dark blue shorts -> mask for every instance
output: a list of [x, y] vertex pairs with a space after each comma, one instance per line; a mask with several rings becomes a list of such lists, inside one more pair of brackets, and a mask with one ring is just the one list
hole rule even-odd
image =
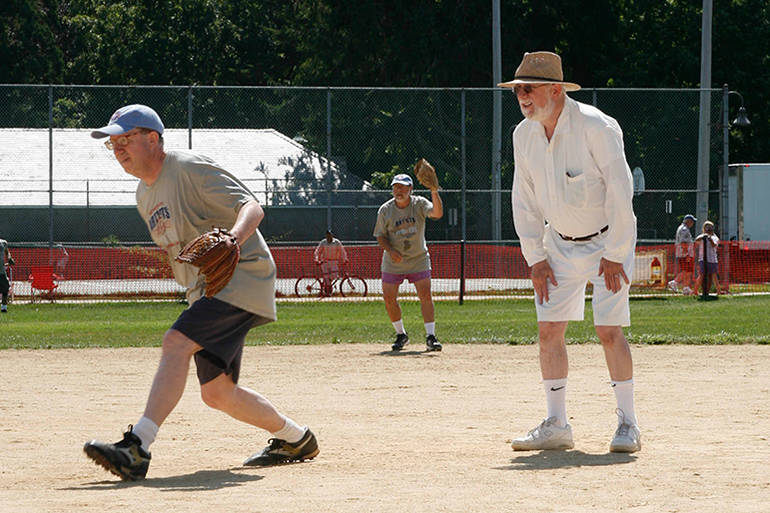
[[[708, 274], [717, 274], [718, 272], [718, 262], [708, 262]], [[704, 275], [704, 261], [700, 259], [699, 264], [700, 273]]]
[[10, 284], [8, 280], [7, 276], [4, 271], [0, 276], [0, 294], [6, 294], [9, 292], [10, 288]]
[[204, 348], [195, 354], [198, 378], [201, 385], [214, 379], [223, 373], [230, 375], [234, 383], [238, 381], [242, 355], [246, 335], [254, 327], [272, 322], [272, 320], [246, 311], [214, 298], [202, 297], [180, 315], [171, 328], [180, 332]]

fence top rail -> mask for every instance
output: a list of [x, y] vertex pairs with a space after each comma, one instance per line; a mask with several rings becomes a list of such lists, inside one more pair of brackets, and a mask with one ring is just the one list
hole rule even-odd
[[[274, 86], [254, 85], [246, 86], [224, 85], [200, 85], [196, 84], [184, 85], [122, 85], [68, 84], [0, 84], [0, 87], [57, 88], [101, 89], [108, 88], [137, 89], [205, 89], [282, 90], [319, 90], [338, 91], [361, 90], [370, 91], [375, 90], [380, 91], [502, 91], [506, 89], [495, 87], [401, 87], [333, 86]], [[721, 92], [722, 88], [609, 88], [605, 87], [599, 88], [582, 87], [580, 91], [615, 91], [619, 92], [634, 91], [665, 92]]]

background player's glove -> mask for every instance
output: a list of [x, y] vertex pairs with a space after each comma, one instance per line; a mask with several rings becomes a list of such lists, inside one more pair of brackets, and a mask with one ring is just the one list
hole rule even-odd
[[204, 294], [208, 297], [212, 297], [224, 288], [230, 280], [239, 261], [240, 255], [240, 246], [236, 238], [227, 229], [214, 228], [214, 230], [203, 234], [188, 243], [174, 260], [179, 262], [188, 263], [199, 268], [199, 274], [206, 275], [206, 289]]
[[15, 261], [12, 256], [9, 255], [8, 258], [8, 265], [15, 265]]
[[414, 166], [414, 174], [422, 185], [432, 191], [438, 190], [439, 186], [438, 179], [435, 170], [432, 165], [429, 164], [428, 161], [423, 158]]

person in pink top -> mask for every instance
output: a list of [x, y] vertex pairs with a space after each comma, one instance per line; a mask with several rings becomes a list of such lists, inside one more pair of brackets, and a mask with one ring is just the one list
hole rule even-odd
[[340, 273], [340, 268], [348, 262], [348, 257], [345, 248], [339, 239], [334, 237], [332, 230], [327, 230], [325, 238], [320, 241], [314, 252], [314, 260], [320, 267], [323, 278], [325, 293], [330, 294], [331, 284], [332, 280], [338, 277]]

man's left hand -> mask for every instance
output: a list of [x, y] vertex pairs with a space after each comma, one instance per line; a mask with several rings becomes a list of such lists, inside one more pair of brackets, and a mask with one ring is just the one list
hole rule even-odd
[[606, 288], [616, 294], [621, 288], [622, 286], [621, 281], [621, 276], [627, 285], [631, 282], [627, 276], [621, 263], [613, 262], [602, 257], [600, 263], [598, 276], [604, 275]]

